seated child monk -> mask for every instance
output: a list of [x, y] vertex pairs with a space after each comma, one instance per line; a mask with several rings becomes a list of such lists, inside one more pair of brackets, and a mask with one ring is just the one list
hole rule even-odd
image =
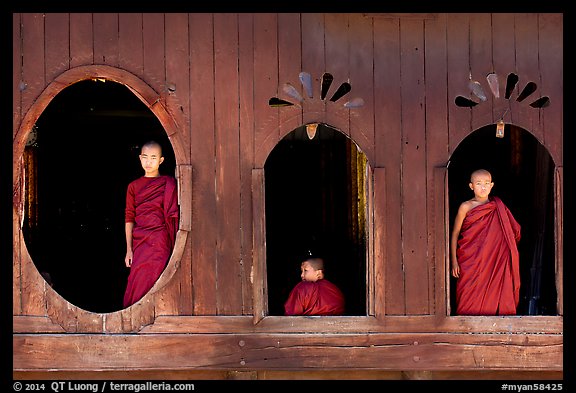
[[341, 291], [336, 285], [324, 278], [324, 259], [311, 257], [301, 263], [301, 281], [292, 289], [284, 306], [285, 310], [285, 315], [289, 316], [298, 315], [342, 315], [344, 312], [344, 297]]

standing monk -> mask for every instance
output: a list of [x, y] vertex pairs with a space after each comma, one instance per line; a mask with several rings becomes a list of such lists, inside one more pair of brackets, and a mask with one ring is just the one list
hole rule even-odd
[[489, 171], [480, 168], [472, 173], [469, 185], [474, 193], [474, 197], [460, 205], [456, 216], [451, 239], [452, 275], [457, 278], [456, 293], [457, 315], [515, 315], [519, 300], [520, 281], [518, 243], [520, 239], [520, 226], [502, 201], [497, 197], [489, 195], [494, 184]]
[[285, 304], [285, 315], [342, 315], [344, 312], [344, 296], [337, 286], [324, 278], [324, 268], [323, 259], [319, 258], [309, 258], [301, 264], [301, 281], [293, 288]]
[[131, 182], [128, 186], [126, 198], [125, 219], [125, 226], [127, 250], [125, 260], [126, 266], [131, 268], [123, 301], [124, 307], [128, 307], [142, 298], [153, 286], [163, 271], [171, 255], [178, 226], [179, 213], [176, 182], [173, 177], [160, 175], [159, 166], [164, 160], [161, 146], [157, 142], [151, 141], [143, 145], [139, 157], [142, 166], [145, 172], [143, 176]]

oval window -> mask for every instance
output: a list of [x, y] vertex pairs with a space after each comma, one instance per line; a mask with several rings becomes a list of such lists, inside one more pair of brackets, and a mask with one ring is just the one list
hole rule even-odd
[[160, 167], [161, 174], [174, 175], [176, 164], [173, 150], [167, 135], [158, 119], [125, 85], [108, 80], [98, 79], [77, 82], [62, 90], [50, 103], [37, 121], [29, 137], [24, 153], [26, 180], [25, 211], [23, 225], [23, 234], [29, 252], [35, 265], [43, 276], [61, 296], [74, 305], [92, 312], [113, 312], [121, 309], [129, 271], [124, 262], [126, 250], [124, 218], [127, 184], [144, 173], [138, 157], [143, 143], [153, 139], [162, 145], [165, 160]]

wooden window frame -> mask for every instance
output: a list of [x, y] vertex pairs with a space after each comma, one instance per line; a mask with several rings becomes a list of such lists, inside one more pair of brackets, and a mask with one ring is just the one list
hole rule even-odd
[[[449, 204], [448, 167], [436, 167], [434, 171], [434, 182], [435, 186], [434, 193], [436, 202], [434, 206], [436, 219], [434, 224], [436, 233], [445, 233], [444, 237], [436, 236], [435, 244], [436, 276], [436, 288], [435, 297], [437, 313], [453, 319], [466, 318], [464, 319], [477, 318], [479, 316], [451, 316], [450, 301], [450, 253], [449, 249], [450, 239]], [[545, 321], [558, 319], [561, 325], [563, 313], [563, 196], [563, 166], [556, 166], [554, 172], [554, 181], [553, 185], [554, 191], [554, 215], [555, 263], [555, 283], [557, 295], [556, 308], [557, 316], [482, 316], [483, 319], [490, 318], [497, 320], [504, 318], [536, 318]]]
[[366, 261], [366, 316], [272, 316], [268, 315], [268, 298], [266, 256], [265, 180], [264, 168], [253, 168], [252, 173], [253, 231], [253, 265], [250, 277], [253, 290], [253, 321], [254, 325], [277, 327], [282, 330], [288, 319], [298, 321], [298, 327], [307, 331], [313, 331], [334, 332], [371, 330], [385, 314], [384, 278], [385, 258], [384, 246], [385, 234], [385, 208], [386, 204], [385, 193], [385, 168], [372, 168], [368, 162], [366, 177], [367, 213], [366, 228], [367, 238]]

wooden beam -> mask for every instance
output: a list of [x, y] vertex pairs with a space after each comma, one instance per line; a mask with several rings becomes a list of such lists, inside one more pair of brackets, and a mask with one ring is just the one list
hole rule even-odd
[[563, 367], [563, 339], [561, 335], [538, 334], [502, 334], [394, 333], [362, 335], [346, 334], [305, 333], [279, 334], [166, 334], [130, 335], [52, 334], [42, 335], [16, 334], [13, 338], [13, 371], [68, 370], [88, 371], [109, 370], [187, 370], [191, 369], [216, 370], [300, 370], [317, 369], [438, 370], [536, 370], [561, 371]]

